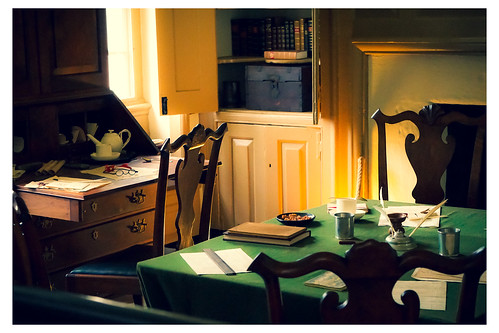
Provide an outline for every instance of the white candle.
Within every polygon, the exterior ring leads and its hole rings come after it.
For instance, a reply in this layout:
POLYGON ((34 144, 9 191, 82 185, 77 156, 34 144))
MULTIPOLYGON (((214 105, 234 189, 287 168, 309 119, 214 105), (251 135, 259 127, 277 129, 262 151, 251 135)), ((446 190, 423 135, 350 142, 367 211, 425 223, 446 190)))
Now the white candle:
POLYGON ((336 201, 337 208, 336 211, 337 213, 342 212, 348 212, 354 214, 355 214, 356 210, 356 206, 357 202, 355 198, 337 198, 336 201))

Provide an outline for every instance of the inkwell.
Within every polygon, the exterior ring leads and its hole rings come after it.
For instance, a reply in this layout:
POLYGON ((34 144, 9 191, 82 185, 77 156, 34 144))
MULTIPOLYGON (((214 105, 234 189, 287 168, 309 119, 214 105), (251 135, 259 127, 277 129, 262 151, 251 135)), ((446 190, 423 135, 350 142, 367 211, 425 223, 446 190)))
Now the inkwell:
POLYGON ((402 224, 407 218, 407 213, 392 213, 387 215, 391 224, 390 233, 385 239, 388 244, 394 249, 398 251, 404 251, 413 249, 417 247, 417 245, 412 238, 405 235, 405 231, 402 224))

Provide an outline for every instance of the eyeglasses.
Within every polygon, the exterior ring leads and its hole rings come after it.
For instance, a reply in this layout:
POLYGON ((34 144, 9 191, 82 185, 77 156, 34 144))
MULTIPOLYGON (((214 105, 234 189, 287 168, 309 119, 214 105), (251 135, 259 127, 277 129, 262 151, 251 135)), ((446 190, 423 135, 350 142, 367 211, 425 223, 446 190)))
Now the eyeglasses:
POLYGON ((114 165, 107 165, 105 166, 105 170, 102 172, 106 173, 113 174, 117 176, 132 175, 136 174, 138 171, 133 169, 127 164, 123 164, 118 166, 114 165))
POLYGON ((129 175, 133 175, 137 173, 139 171, 132 169, 118 169, 113 173, 117 176, 129 175))

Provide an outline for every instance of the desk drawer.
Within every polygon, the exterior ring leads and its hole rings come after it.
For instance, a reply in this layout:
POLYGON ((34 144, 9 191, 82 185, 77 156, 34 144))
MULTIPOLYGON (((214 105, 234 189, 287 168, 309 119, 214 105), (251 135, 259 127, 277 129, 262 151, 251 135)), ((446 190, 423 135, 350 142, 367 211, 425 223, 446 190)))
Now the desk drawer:
POLYGON ((81 208, 81 222, 89 222, 107 219, 140 210, 154 208, 156 197, 156 184, 149 184, 151 185, 138 186, 114 192, 87 200, 83 201, 81 208))
POLYGON ((152 241, 154 218, 154 210, 149 211, 109 222, 93 226, 70 233, 43 240, 42 245, 43 256, 49 272, 55 271, 125 249, 136 244, 152 241))

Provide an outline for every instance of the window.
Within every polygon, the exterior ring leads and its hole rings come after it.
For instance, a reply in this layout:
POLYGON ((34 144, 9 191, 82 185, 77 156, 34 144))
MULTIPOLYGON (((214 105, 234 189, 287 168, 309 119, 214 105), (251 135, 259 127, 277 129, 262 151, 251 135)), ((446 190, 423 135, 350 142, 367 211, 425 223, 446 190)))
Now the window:
POLYGON ((108 44, 109 81, 110 89, 122 100, 128 99, 136 97, 135 91, 134 80, 132 29, 131 14, 131 10, 126 8, 106 8, 108 44))

